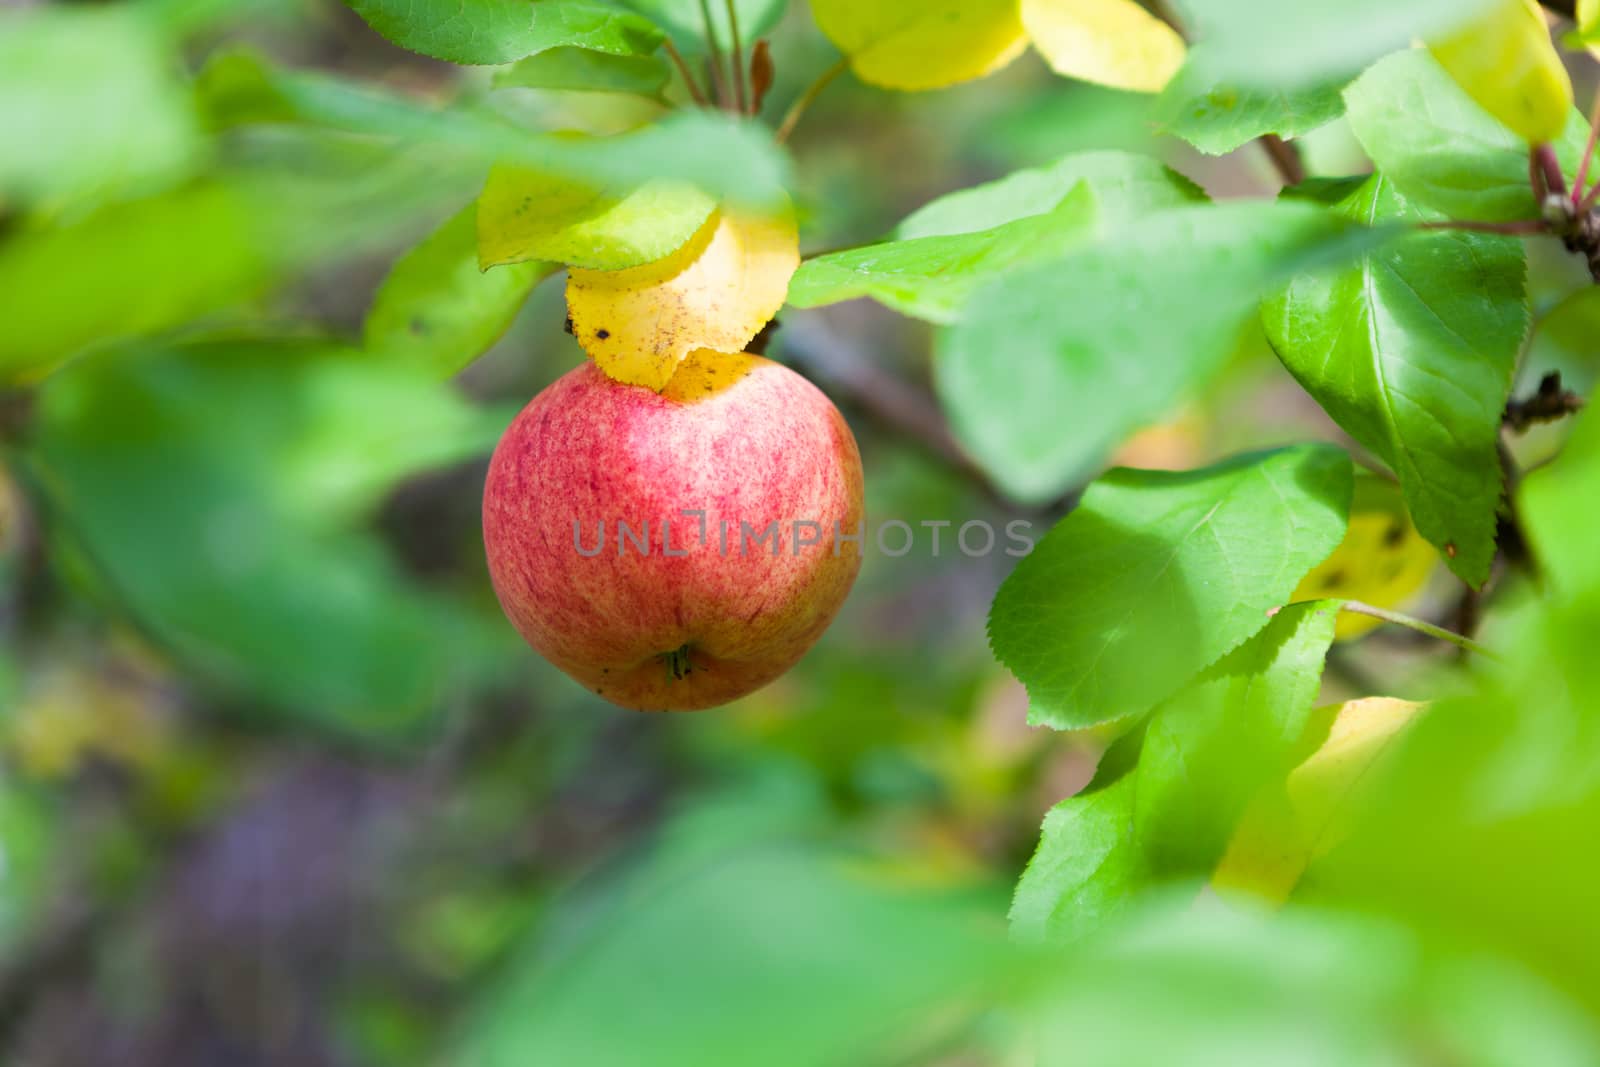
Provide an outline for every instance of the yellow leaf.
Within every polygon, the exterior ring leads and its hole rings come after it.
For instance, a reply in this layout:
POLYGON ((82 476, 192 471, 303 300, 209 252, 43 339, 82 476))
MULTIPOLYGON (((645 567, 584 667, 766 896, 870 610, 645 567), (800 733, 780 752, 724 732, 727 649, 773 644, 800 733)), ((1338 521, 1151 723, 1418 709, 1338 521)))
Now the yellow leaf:
POLYGON ((1425 705, 1421 703, 1388 697, 1370 697, 1319 710, 1332 718, 1327 737, 1315 753, 1289 774, 1285 791, 1302 824, 1314 830, 1321 852, 1335 844, 1330 835, 1338 836, 1334 817, 1352 802, 1357 785, 1382 753, 1425 705))
POLYGON ((1053 69, 1066 76, 1127 90, 1154 92, 1162 90, 1184 61, 1185 46, 1178 32, 1132 0, 1021 0, 1021 20, 1028 36, 1053 69))
POLYGON ((1591 54, 1600 59, 1600 41, 1595 40, 1600 37, 1600 0, 1577 0, 1575 15, 1578 33, 1589 41, 1586 46, 1591 54))
POLYGON ((480 269, 534 260, 574 265, 597 270, 619 270, 658 260, 684 244, 706 221, 715 208, 715 201, 690 185, 654 181, 620 197, 587 186, 516 166, 498 165, 491 170, 477 207, 478 256, 480 269))
POLYGON ((1353 811, 1365 803, 1373 767, 1426 704, 1375 696, 1317 710, 1312 729, 1326 728, 1326 737, 1320 747, 1281 782, 1263 791, 1250 805, 1212 879, 1218 890, 1240 890, 1272 901, 1285 901, 1310 863, 1335 847, 1348 832, 1353 811))
POLYGON ((933 89, 985 76, 1009 64, 1027 44, 1018 9, 1018 0, 812 0, 811 9, 821 31, 849 57, 852 69, 861 80, 885 88, 905 90, 933 89))
POLYGON ((1568 123, 1574 99, 1569 75, 1551 39, 1548 26, 1537 0, 1502 0, 1497 6, 1440 41, 1430 42, 1430 50, 1451 77, 1485 110, 1532 145, 1558 140, 1568 123))
POLYGON ((1212 886, 1221 893, 1235 892, 1277 903, 1286 901, 1309 861, 1302 831, 1280 785, 1260 793, 1246 809, 1212 878, 1212 886))
POLYGON ((686 355, 701 348, 728 354, 741 352, 783 305, 790 279, 799 264, 797 232, 791 212, 778 217, 750 217, 718 210, 683 247, 660 261, 621 271, 569 270, 567 301, 574 334, 584 349, 610 378, 661 391, 686 355))
MULTIPOLYGON (((1357 477, 1347 533, 1330 557, 1306 575, 1292 595, 1291 600, 1352 599, 1385 608, 1399 608, 1420 593, 1440 561, 1437 552, 1417 531, 1408 516, 1399 487, 1382 479, 1365 475, 1357 477)), ((1340 615, 1335 632, 1336 640, 1346 640, 1362 635, 1382 623, 1377 618, 1345 612, 1340 615)))

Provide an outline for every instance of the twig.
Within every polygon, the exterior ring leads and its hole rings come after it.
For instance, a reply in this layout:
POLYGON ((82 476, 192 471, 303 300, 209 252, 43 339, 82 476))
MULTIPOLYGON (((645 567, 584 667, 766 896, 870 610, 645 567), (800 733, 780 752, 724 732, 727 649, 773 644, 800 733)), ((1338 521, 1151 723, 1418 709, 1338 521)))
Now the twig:
POLYGON ((698 106, 704 107, 709 106, 709 102, 703 93, 692 75, 691 70, 683 56, 670 39, 664 40, 664 49, 677 68, 691 98, 698 106))
POLYGON ((825 387, 845 395, 875 419, 914 440, 928 452, 969 475, 987 483, 987 478, 959 447, 932 397, 878 366, 868 355, 850 350, 852 345, 817 315, 786 317, 782 338, 784 355, 802 366, 825 387))
POLYGON ((1464 636, 1469 637, 1476 632, 1482 615, 1483 595, 1481 590, 1466 586, 1456 607, 1455 616, 1456 631, 1464 636))
POLYGON ((1295 146, 1276 134, 1269 133, 1260 136, 1258 140, 1285 184, 1289 186, 1296 186, 1303 182, 1307 176, 1304 165, 1298 150, 1295 146))
POLYGON ((1565 178, 1558 160, 1552 147, 1548 144, 1541 144, 1530 149, 1532 160, 1542 173, 1545 187, 1548 194, 1565 194, 1566 190, 1565 178))
POLYGON ((1423 634, 1452 644, 1459 648, 1493 659, 1500 659, 1495 653, 1470 638, 1417 618, 1354 600, 1343 600, 1338 602, 1342 610, 1375 618, 1385 622, 1406 627, 1423 634))
POLYGON ((784 359, 799 368, 844 406, 852 406, 887 430, 906 439, 977 486, 988 498, 1011 511, 1033 515, 1058 515, 1074 502, 1082 489, 1071 489, 1058 499, 1037 507, 1019 508, 959 446, 932 395, 889 372, 827 324, 825 314, 809 313, 790 317, 784 329, 782 352, 784 359))
POLYGON ((732 69, 735 103, 740 114, 748 113, 748 106, 742 46, 735 0, 726 0, 726 7, 729 21, 732 69))
POLYGON ((775 140, 781 144, 786 141, 804 113, 826 87, 849 66, 848 56, 843 56, 824 71, 804 90, 791 107, 780 124, 775 134, 775 140))
POLYGON ((1543 375, 1535 392, 1524 398, 1508 399, 1502 419, 1503 424, 1514 433, 1521 434, 1534 424, 1558 420, 1578 412, 1584 405, 1584 399, 1573 391, 1563 389, 1560 371, 1553 371, 1543 375))
POLYGON ((729 97, 722 53, 711 12, 710 0, 699 0, 708 52, 707 62, 715 92, 717 106, 722 107, 727 105, 729 97))
POLYGON ((1597 91, 1590 115, 1590 129, 1584 152, 1577 170, 1571 195, 1573 204, 1580 205, 1582 201, 1589 171, 1596 147, 1597 137, 1600 137, 1600 91, 1597 91))

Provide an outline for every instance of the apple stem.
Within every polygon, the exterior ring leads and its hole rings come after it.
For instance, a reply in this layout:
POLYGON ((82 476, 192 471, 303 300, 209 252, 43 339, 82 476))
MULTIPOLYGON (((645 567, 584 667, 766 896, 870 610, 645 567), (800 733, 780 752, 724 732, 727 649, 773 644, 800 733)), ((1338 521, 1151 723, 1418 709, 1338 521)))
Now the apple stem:
POLYGON ((680 681, 690 673, 692 669, 689 658, 689 645, 685 644, 676 649, 659 655, 671 681, 680 681))

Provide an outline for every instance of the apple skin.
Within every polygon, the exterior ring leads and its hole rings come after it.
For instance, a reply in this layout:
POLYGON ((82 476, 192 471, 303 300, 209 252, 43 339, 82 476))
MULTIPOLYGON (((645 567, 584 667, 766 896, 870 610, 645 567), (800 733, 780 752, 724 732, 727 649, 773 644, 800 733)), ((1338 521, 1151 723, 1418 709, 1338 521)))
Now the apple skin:
POLYGON ((638 710, 695 710, 720 705, 766 685, 792 667, 828 626, 848 594, 860 565, 859 543, 832 539, 835 523, 845 535, 862 532, 863 478, 857 443, 839 411, 814 385, 789 369, 758 356, 692 353, 661 393, 613 381, 588 361, 538 394, 516 418, 497 446, 487 477, 483 505, 485 548, 494 588, 507 617, 533 648, 585 687, 617 705, 638 710), (777 521, 779 549, 741 537, 741 521, 758 534, 777 521), (649 524, 649 552, 617 536, 619 519, 635 532, 649 524), (800 539, 820 542, 796 547, 795 521, 819 523, 822 533, 803 525, 800 539), (662 519, 670 526, 671 556, 664 553, 662 519), (705 540, 698 519, 683 510, 706 511, 705 540), (722 551, 721 523, 727 522, 727 552, 722 551))

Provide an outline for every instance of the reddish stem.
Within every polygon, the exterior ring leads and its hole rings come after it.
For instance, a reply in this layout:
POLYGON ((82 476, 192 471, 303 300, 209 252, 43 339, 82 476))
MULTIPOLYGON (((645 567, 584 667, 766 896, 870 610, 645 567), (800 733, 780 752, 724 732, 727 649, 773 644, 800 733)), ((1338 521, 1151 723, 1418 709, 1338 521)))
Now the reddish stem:
POLYGON ((1285 184, 1289 186, 1296 186, 1305 181, 1306 174, 1302 160, 1296 146, 1275 134, 1262 134, 1258 139, 1285 184))
POLYGON ((1572 191, 1572 200, 1575 205, 1579 205, 1583 198, 1589 170, 1595 152, 1597 140, 1600 136, 1600 91, 1597 91, 1590 115, 1590 130, 1585 149, 1578 167, 1572 191))
POLYGON ((1532 148, 1532 155, 1542 173, 1547 194, 1564 194, 1566 190, 1565 178, 1558 160, 1552 147, 1548 144, 1542 144, 1532 148))

